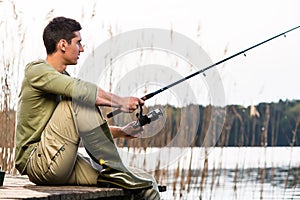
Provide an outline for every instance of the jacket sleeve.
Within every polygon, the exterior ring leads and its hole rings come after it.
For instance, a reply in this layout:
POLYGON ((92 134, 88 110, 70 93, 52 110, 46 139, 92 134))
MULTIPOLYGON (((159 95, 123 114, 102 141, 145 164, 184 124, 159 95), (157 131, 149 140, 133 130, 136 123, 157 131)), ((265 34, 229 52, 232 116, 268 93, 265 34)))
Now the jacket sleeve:
POLYGON ((95 104, 97 93, 97 88, 96 84, 95 84, 77 79, 58 72, 51 66, 44 62, 40 62, 27 67, 25 75, 30 85, 34 88, 43 92, 49 93, 66 96, 84 103, 91 104, 95 104))

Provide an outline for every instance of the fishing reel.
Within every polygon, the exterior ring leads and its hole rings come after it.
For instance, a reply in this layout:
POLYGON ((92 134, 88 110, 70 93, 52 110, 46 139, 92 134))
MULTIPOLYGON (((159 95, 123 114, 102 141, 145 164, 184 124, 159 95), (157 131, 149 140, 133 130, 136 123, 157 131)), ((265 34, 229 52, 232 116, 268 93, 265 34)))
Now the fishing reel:
POLYGON ((142 105, 138 105, 140 106, 140 112, 138 113, 136 113, 137 121, 133 126, 135 128, 141 127, 147 124, 149 124, 154 121, 155 121, 161 117, 159 116, 163 116, 163 113, 161 109, 159 108, 152 111, 145 115, 143 114, 143 110, 142 105))

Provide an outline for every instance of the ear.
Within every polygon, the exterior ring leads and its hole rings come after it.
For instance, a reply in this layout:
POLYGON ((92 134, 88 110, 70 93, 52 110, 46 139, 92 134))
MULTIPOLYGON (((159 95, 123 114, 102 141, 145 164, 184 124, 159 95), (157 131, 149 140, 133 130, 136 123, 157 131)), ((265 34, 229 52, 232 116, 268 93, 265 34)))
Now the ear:
POLYGON ((67 44, 68 44, 66 40, 65 39, 61 39, 58 43, 58 50, 63 51, 61 52, 65 52, 67 44))

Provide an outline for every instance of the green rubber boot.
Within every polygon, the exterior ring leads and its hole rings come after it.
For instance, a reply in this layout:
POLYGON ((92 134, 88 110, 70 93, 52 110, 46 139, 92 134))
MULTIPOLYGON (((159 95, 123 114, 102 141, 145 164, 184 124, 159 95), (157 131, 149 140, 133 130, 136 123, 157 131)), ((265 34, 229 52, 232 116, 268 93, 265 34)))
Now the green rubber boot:
POLYGON ((140 177, 136 175, 127 168, 123 163, 120 157, 109 128, 106 122, 99 127, 98 127, 86 133, 81 134, 84 146, 87 152, 91 157, 96 162, 103 166, 103 168, 99 174, 97 182, 99 186, 119 186, 119 187, 131 190, 144 189, 153 187, 153 183, 152 180, 140 177))
POLYGON ((157 190, 156 190, 152 188, 148 189, 146 189, 138 191, 134 191, 133 198, 135 200, 160 200, 160 196, 157 190))

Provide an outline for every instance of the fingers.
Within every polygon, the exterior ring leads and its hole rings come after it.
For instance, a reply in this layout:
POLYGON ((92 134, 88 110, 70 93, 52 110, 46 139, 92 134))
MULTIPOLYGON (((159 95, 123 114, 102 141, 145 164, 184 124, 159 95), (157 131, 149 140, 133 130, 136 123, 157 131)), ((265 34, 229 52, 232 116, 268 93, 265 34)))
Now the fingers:
POLYGON ((144 101, 143 100, 136 97, 129 97, 128 107, 128 111, 131 112, 132 112, 139 108, 140 104, 142 106, 144 105, 144 101))
POLYGON ((134 138, 138 138, 142 136, 144 133, 144 129, 143 128, 139 128, 135 130, 132 130, 132 131, 129 135, 134 138))
POLYGON ((121 128, 123 129, 122 130, 124 134, 124 138, 130 139, 137 138, 142 136, 144 132, 144 128, 142 127, 137 127, 135 128, 136 121, 133 121, 129 123, 125 126, 121 128))
POLYGON ((143 106, 145 102, 145 101, 141 99, 137 99, 139 100, 139 105, 143 106))
POLYGON ((139 105, 143 106, 144 104, 144 100, 141 99, 136 97, 131 97, 133 105, 137 108, 139 107, 139 105))
POLYGON ((133 128, 132 131, 131 135, 136 138, 137 138, 143 135, 144 133, 144 127, 139 126, 135 128, 134 127, 135 123, 136 124, 135 120, 134 122, 130 123, 131 127, 133 128))
POLYGON ((139 98, 135 97, 124 97, 121 105, 120 108, 123 112, 128 112, 130 113, 134 111, 140 107, 138 106, 143 106, 145 102, 145 101, 139 98))

